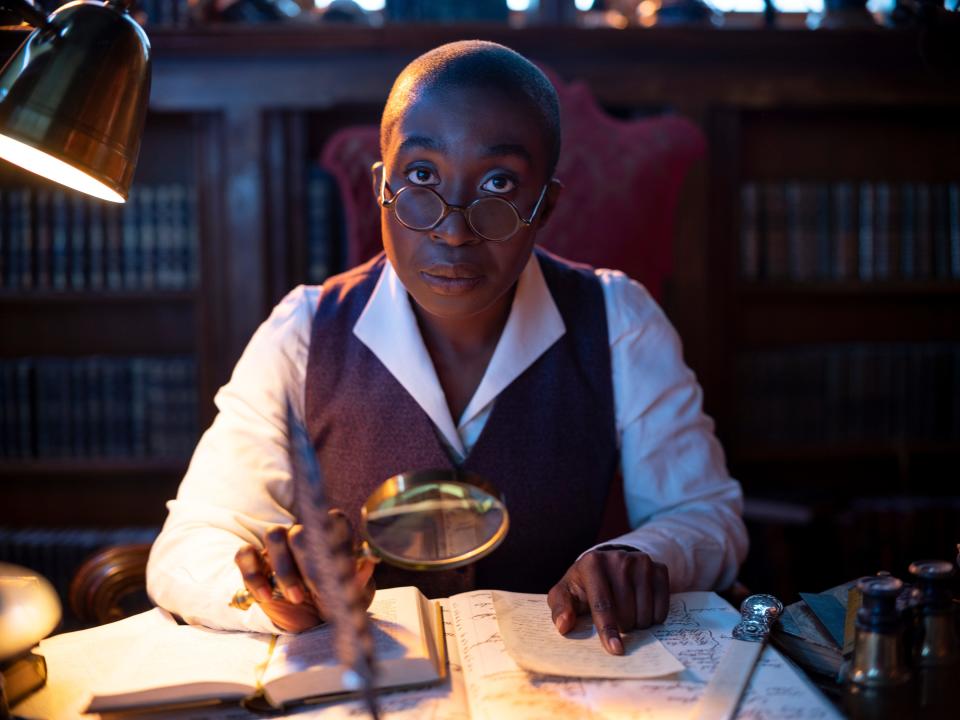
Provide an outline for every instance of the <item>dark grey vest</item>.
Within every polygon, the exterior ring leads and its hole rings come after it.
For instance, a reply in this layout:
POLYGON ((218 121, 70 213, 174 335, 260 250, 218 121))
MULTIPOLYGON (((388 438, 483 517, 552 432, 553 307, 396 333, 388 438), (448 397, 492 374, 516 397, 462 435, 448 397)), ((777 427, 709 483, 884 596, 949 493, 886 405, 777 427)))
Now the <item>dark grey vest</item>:
MULTIPOLYGON (((509 535, 497 550, 465 571, 407 573, 381 564, 377 571, 378 587, 416 583, 429 597, 444 596, 476 587, 546 593, 578 556, 595 542, 603 510, 618 463, 608 332, 602 287, 590 270, 536 250, 545 280, 568 331, 498 396, 484 429, 462 466, 491 480, 503 493, 511 518, 509 535)), ((306 374, 306 424, 318 458, 330 505, 343 509, 356 525, 361 505, 372 490, 389 476, 410 470, 454 467, 427 414, 352 331, 376 284, 385 263, 383 253, 366 264, 326 281, 314 320, 306 374)))

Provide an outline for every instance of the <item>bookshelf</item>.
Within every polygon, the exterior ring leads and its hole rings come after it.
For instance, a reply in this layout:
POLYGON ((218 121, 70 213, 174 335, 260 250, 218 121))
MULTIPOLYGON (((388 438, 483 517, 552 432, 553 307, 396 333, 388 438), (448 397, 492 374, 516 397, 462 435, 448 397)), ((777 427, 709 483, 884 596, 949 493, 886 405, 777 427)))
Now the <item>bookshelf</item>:
POLYGON ((4 210, 0 224, 0 426, 0 477, 6 502, 3 523, 9 526, 89 527, 158 526, 164 516, 163 504, 175 491, 208 410, 211 344, 202 331, 209 316, 202 273, 198 190, 203 169, 197 147, 203 124, 187 113, 153 113, 148 121, 137 176, 129 201, 123 207, 97 201, 4 166, 0 175, 0 200, 4 210))
POLYGON ((728 230, 718 236, 726 264, 720 283, 725 304, 720 339, 730 384, 723 395, 724 442, 749 495, 809 513, 789 540, 783 525, 761 520, 768 549, 766 562, 793 565, 795 581, 809 583, 823 570, 814 564, 801 570, 797 545, 825 557, 841 555, 830 581, 883 568, 900 573, 911 555, 949 555, 957 521, 943 520, 956 510, 956 492, 949 477, 960 447, 960 155, 960 142, 950 126, 960 117, 956 104, 889 98, 877 105, 845 104, 840 97, 836 103, 802 107, 728 109, 721 123, 736 145, 727 155, 728 230))
MULTIPOLYGON (((691 28, 584 30, 569 27, 516 29, 492 26, 393 25, 380 28, 273 24, 149 30, 155 59, 151 108, 135 187, 183 186, 195 206, 197 282, 183 286, 49 290, 0 287, 0 364, 33 357, 190 358, 195 364, 194 431, 199 433, 213 418, 212 399, 258 324, 291 287, 342 268, 337 193, 314 173, 324 142, 339 126, 375 123, 394 76, 412 57, 441 43, 472 36, 502 42, 554 68, 564 79, 586 81, 602 105, 624 118, 662 111, 683 113, 708 134, 709 158, 693 170, 684 189, 665 308, 684 339, 685 356, 701 381, 733 474, 744 483, 754 550, 743 574, 748 583, 791 599, 797 590, 816 590, 883 566, 897 573, 919 553, 941 556, 932 531, 956 538, 958 522, 941 516, 957 499, 949 475, 960 459, 956 391, 960 370, 946 361, 960 347, 960 282, 952 264, 952 202, 960 168, 960 74, 935 59, 951 56, 928 45, 937 40, 909 30, 806 31, 691 28), (902 261, 902 238, 889 231, 890 217, 901 216, 906 187, 930 195, 930 255, 913 252, 914 272, 906 274, 902 261), (889 230, 870 244, 871 274, 860 274, 859 211, 862 190, 883 208, 889 230), (836 270, 836 197, 845 203, 848 268, 836 270), (773 272, 768 272, 766 226, 758 219, 772 202, 778 235, 773 272), (905 418, 949 418, 949 432, 904 432, 905 418), (848 378, 834 387, 834 412, 820 422, 831 396, 822 389, 828 376, 848 378), (744 262, 744 232, 753 226, 756 260, 744 262), (898 390, 856 394, 849 387, 884 387, 895 376, 898 390), (915 368, 928 356, 933 372, 915 368), (929 257, 929 271, 920 272, 920 257, 929 257), (800 399, 806 410, 784 412, 800 399)), ((0 458, 7 526, 158 525, 186 463, 186 456, 168 457, 0 458)), ((0 191, 33 185, 4 171, 0 191)))

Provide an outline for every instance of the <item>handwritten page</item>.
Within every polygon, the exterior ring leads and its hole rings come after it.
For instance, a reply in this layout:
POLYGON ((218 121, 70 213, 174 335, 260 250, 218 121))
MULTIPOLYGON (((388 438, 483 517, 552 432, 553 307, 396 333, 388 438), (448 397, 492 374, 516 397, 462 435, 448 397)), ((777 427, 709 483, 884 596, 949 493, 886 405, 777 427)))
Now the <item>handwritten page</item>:
POLYGON ((565 636, 559 634, 554 626, 545 595, 493 591, 492 596, 501 637, 508 652, 520 667, 530 672, 567 677, 616 678, 649 678, 666 676, 682 671, 685 667, 647 630, 638 630, 622 635, 625 652, 623 656, 613 656, 603 649, 594 626, 589 616, 580 617, 574 629, 565 636))
MULTIPOLYGON (((731 638, 730 634, 740 615, 714 593, 685 593, 673 595, 667 622, 650 630, 687 669, 668 679, 644 680, 604 680, 547 678, 526 672, 509 656, 499 630, 493 599, 489 591, 475 591, 450 598, 472 720, 584 720, 615 719, 654 720, 689 717, 731 638)), ((810 720, 840 719, 840 713, 772 648, 765 649, 737 716, 741 720, 789 717, 810 720)))

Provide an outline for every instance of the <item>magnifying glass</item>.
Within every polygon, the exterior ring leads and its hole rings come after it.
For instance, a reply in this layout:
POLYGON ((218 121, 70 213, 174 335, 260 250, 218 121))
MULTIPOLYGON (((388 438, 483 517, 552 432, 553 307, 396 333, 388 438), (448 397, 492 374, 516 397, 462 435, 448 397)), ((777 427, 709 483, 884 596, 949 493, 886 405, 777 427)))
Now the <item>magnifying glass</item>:
MULTIPOLYGON (((402 473, 389 478, 374 490, 361 508, 360 527, 362 556, 376 562, 382 561, 406 570, 429 571, 449 570, 470 564, 489 554, 503 541, 509 528, 509 515, 502 497, 493 485, 477 474, 459 470, 433 469, 402 473)), ((252 594, 245 588, 235 594, 229 605, 244 610, 254 603, 252 594)), ((279 588, 274 587, 274 597, 282 598, 279 588)))
POLYGON ((447 570, 470 564, 492 552, 505 539, 509 526, 509 514, 500 494, 494 486, 477 474, 454 470, 423 470, 395 475, 384 482, 372 493, 361 509, 360 528, 364 553, 373 560, 380 560, 407 570, 447 570))

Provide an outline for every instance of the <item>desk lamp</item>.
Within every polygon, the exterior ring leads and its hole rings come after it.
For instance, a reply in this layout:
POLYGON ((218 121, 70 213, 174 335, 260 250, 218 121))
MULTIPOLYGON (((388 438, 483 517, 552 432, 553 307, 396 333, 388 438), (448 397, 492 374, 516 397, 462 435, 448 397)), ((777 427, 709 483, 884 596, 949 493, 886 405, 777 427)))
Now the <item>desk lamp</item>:
MULTIPOLYGON (((61 608, 57 594, 48 581, 25 568, 0 562, 0 669, 11 670, 18 659, 27 664, 23 655, 51 632, 61 620, 61 608)), ((6 688, 4 675, 0 673, 0 719, 10 718, 7 702, 7 692, 11 693, 18 688, 6 688)))
POLYGON ((0 158, 41 176, 103 200, 122 203, 127 197, 137 161, 150 88, 150 45, 144 30, 127 14, 126 0, 74 0, 47 16, 27 0, 0 0, 0 4, 20 14, 35 29, 0 71, 0 158))

